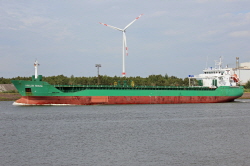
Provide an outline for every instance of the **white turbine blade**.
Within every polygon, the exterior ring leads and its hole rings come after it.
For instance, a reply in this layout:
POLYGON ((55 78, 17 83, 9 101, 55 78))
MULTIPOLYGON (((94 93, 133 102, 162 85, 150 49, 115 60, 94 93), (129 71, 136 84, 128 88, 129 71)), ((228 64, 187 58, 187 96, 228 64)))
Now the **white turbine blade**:
POLYGON ((126 41, 126 35, 124 31, 123 33, 123 40, 126 54, 128 57, 128 49, 126 41))
POLYGON ((137 18, 127 25, 124 29, 125 30, 132 24, 142 16, 144 14, 142 14, 137 17, 137 18))
POLYGON ((99 22, 101 24, 105 26, 107 26, 116 30, 123 31, 122 29, 116 27, 106 24, 99 22))

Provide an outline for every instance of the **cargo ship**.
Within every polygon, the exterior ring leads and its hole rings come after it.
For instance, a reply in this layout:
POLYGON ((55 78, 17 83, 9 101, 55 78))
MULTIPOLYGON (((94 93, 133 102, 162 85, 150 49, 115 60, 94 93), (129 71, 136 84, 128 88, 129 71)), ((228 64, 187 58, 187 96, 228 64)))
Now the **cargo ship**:
POLYGON ((21 98, 14 102, 13 105, 86 105, 109 104, 172 104, 195 103, 212 103, 231 102, 243 95, 243 87, 238 85, 240 81, 239 79, 232 69, 228 68, 222 68, 222 62, 220 57, 220 61, 215 63, 217 67, 212 68, 212 67, 204 69, 203 74, 195 75, 189 75, 189 86, 138 86, 133 83, 127 84, 126 82, 121 85, 120 83, 112 85, 52 85, 42 80, 42 75, 38 75, 37 72, 38 62, 36 61, 34 65, 35 67, 35 75, 33 75, 31 81, 19 80, 12 80, 12 82, 21 95, 21 98), (192 84, 196 82, 196 85, 192 84))

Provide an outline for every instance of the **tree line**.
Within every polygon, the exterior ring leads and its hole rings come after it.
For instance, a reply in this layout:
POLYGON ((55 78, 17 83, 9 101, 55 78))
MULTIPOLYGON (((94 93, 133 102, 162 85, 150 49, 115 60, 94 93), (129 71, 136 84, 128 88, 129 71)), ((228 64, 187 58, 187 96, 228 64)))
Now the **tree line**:
MULTIPOLYGON (((132 80, 136 86, 188 86, 189 84, 189 79, 187 78, 181 79, 183 78, 178 78, 174 76, 170 76, 170 78, 166 73, 163 77, 163 75, 148 75, 150 76, 144 78, 139 76, 133 77, 121 77, 115 76, 113 77, 105 75, 99 75, 99 77, 96 76, 92 77, 73 77, 75 76, 68 77, 63 75, 43 77, 43 79, 42 80, 47 82, 52 85, 104 85, 114 85, 115 82, 120 82, 121 86, 125 81, 129 84, 130 84, 132 80)), ((11 84, 11 80, 30 80, 33 78, 29 77, 23 77, 17 76, 19 77, 9 78, 5 78, 1 77, 0 80, 0 84, 11 84)))
MULTIPOLYGON (((166 73, 165 76, 161 75, 148 75, 150 76, 144 78, 139 76, 133 77, 121 77, 115 76, 113 77, 105 75, 99 75, 99 79, 97 76, 91 77, 73 77, 75 76, 68 77, 63 75, 43 77, 43 79, 42 80, 47 82, 52 85, 105 85, 114 85, 114 83, 120 81, 121 85, 122 85, 125 80, 128 84, 130 84, 132 80, 136 86, 188 86, 189 84, 189 79, 187 78, 181 79, 183 78, 178 78, 175 76, 171 76, 169 77, 166 73)), ((30 77, 23 77, 17 76, 19 77, 7 78, 0 77, 0 84, 11 84, 11 80, 26 80, 28 81, 33 79, 30 77)), ((248 81, 244 86, 245 89, 250 89, 250 81, 248 81)), ((198 83, 197 82, 193 82, 193 85, 198 83)))

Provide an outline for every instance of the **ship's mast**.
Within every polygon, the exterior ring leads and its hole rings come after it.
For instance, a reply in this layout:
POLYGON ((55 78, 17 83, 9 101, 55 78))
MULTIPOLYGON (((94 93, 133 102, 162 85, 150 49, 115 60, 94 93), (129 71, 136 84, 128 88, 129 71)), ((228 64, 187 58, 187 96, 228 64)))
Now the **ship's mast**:
POLYGON ((223 61, 222 63, 222 58, 221 56, 219 62, 217 61, 215 61, 215 65, 218 66, 219 69, 222 69, 222 65, 223 61))
POLYGON ((38 68, 39 64, 37 60, 34 62, 35 72, 35 79, 37 79, 38 75, 38 68))

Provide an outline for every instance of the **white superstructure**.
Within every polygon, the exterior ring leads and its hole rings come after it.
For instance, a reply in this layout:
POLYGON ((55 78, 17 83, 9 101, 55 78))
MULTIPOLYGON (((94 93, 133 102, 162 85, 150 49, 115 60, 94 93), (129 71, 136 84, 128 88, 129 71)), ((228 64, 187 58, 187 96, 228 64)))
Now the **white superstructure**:
POLYGON ((234 72, 232 68, 227 68, 229 67, 223 68, 222 67, 222 61, 221 56, 219 61, 215 61, 215 68, 210 67, 203 70, 204 73, 203 74, 195 75, 189 75, 189 84, 191 79, 197 79, 200 86, 202 86, 214 88, 222 86, 237 86, 239 82, 240 81, 238 77, 234 72))
POLYGON ((239 67, 235 69, 237 71, 237 75, 239 76, 241 81, 241 85, 245 85, 249 80, 250 82, 250 62, 243 62, 245 63, 240 63, 239 67))

